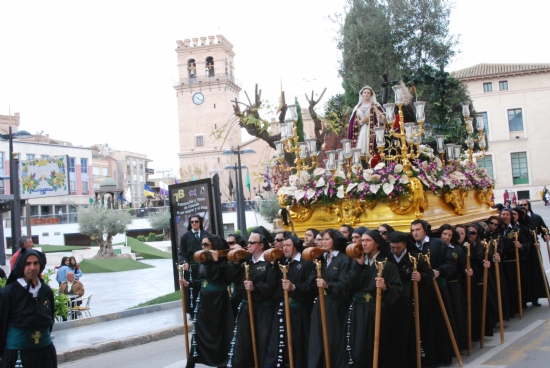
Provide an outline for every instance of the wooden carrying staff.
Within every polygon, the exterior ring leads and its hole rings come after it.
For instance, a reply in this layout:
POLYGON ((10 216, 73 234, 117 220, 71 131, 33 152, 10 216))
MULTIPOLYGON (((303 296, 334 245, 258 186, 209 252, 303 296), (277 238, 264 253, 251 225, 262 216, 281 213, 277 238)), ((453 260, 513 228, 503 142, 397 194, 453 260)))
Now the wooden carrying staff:
MULTIPOLYGON (((499 316, 499 324, 500 330, 501 344, 504 344, 504 325, 503 321, 502 298, 501 292, 500 271, 500 261, 495 260, 495 271, 496 275, 497 295, 498 306, 499 316)), ((493 241, 494 250, 494 254, 498 254, 498 248, 499 238, 493 241)))
MULTIPOLYGON (((189 352, 188 331, 187 314, 186 307, 185 286, 180 286, 182 305, 183 314, 184 328, 185 346, 186 354, 186 358, 189 359, 189 352)), ((180 275, 180 279, 184 280, 184 267, 185 263, 179 266, 176 262, 176 266, 178 270, 180 275)))
MULTIPOLYGON (((442 297, 437 283, 436 278, 432 279, 434 289, 436 293, 440 306, 447 328, 452 344, 456 357, 460 367, 463 367, 463 364, 453 331, 450 323, 442 297)), ((429 266, 431 268, 430 258, 430 254, 428 250, 428 254, 423 254, 422 256, 429 266)))
MULTIPOLYGON (((467 275, 466 283, 467 289, 467 346, 468 356, 470 356, 472 348, 472 321, 471 298, 471 276, 467 275)), ((467 242, 465 244, 467 250, 466 263, 466 269, 469 270, 471 269, 470 258, 470 249, 471 245, 467 242)))
POLYGON ((545 271, 542 259, 542 257, 539 250, 540 246, 540 244, 539 245, 537 234, 535 230, 531 231, 535 240, 535 248, 534 250, 537 254, 539 261, 542 274, 543 281, 548 301, 550 307, 550 293, 548 285, 545 271), (539 246, 537 249, 536 245, 538 245, 539 246))
MULTIPOLYGON (((325 355, 325 367, 330 368, 330 353, 328 337, 328 331, 326 315, 326 309, 324 295, 325 294, 323 288, 319 287, 319 298, 321 317, 325 355)), ((317 259, 323 255, 326 251, 322 248, 314 247, 308 247, 302 252, 302 256, 304 260, 308 261, 312 261, 316 264, 317 276, 320 280, 322 277, 322 264, 321 260, 317 259)))
MULTIPOLYGON (((250 326, 251 330, 252 344, 255 368, 259 368, 259 365, 257 351, 257 345, 256 340, 255 327, 253 307, 252 292, 249 290, 247 290, 247 294, 249 310, 250 326)), ((244 262, 245 276, 246 280, 250 282, 249 273, 249 264, 244 262)))
MULTIPOLYGON (((516 261, 517 280, 518 294, 519 316, 520 319, 522 319, 523 315, 522 291, 521 284, 521 272, 520 265, 519 248, 515 247, 515 245, 514 244, 515 249, 516 261)), ((518 241, 519 235, 519 230, 513 233, 515 237, 515 241, 518 241)))
MULTIPOLYGON (((480 344, 480 348, 484 347, 485 330, 486 318, 487 300, 488 282, 488 268, 484 268, 483 289, 482 304, 481 327, 480 344)), ((488 261, 489 252, 489 248, 490 242, 483 242, 484 250, 485 248, 484 262, 488 261)))
MULTIPOLYGON (((293 354, 292 337, 291 329, 290 310, 290 304, 288 290, 284 290, 284 299, 285 309, 287 340, 288 348, 289 362, 290 368, 294 368, 293 354)), ((289 266, 287 265, 278 265, 283 275, 283 279, 287 281, 287 274, 289 266)))
MULTIPOLYGON (((374 341, 373 364, 373 368, 378 368, 379 350, 380 330, 381 316, 382 294, 382 289, 379 287, 377 287, 376 302, 375 322, 374 341)), ((375 265, 377 269, 377 277, 381 279, 382 275, 383 269, 387 260, 381 262, 375 261, 375 265)))
MULTIPOLYGON (((419 298, 418 281, 414 280, 413 283, 414 307, 415 327, 415 340, 416 344, 415 348, 416 352, 416 358, 417 368, 421 368, 421 338, 420 334, 419 303, 419 298)), ((413 272, 417 272, 417 259, 409 253, 409 258, 413 266, 413 272)))
POLYGON ((550 245, 548 240, 546 240, 546 238, 548 235, 548 228, 544 227, 541 227, 543 232, 544 232, 545 236, 544 238, 547 246, 547 251, 549 259, 550 262, 550 245))

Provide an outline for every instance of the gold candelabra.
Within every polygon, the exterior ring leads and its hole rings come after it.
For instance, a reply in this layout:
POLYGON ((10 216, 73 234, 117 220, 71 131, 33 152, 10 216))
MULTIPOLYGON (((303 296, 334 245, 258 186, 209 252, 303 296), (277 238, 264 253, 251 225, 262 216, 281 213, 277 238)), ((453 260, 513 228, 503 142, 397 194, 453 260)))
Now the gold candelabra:
POLYGON ((297 124, 297 105, 288 105, 288 110, 290 113, 291 118, 281 124, 281 140, 275 142, 277 158, 279 161, 279 166, 283 171, 288 172, 295 170, 297 174, 305 170, 310 170, 316 167, 316 158, 318 154, 315 138, 307 139, 303 142, 299 142, 299 138, 297 124), (285 153, 294 153, 295 157, 294 162, 295 166, 285 167, 283 165, 285 153), (309 156, 311 159, 311 165, 306 164, 309 156))
POLYGON ((405 123, 402 107, 404 102, 402 86, 392 86, 395 93, 395 103, 389 103, 384 105, 386 112, 386 119, 389 126, 390 134, 399 140, 401 146, 397 148, 399 152, 394 155, 387 156, 385 152, 385 126, 379 126, 375 128, 376 140, 377 148, 382 160, 387 160, 399 162, 403 165, 404 171, 409 177, 412 175, 411 165, 411 160, 418 158, 420 154, 421 137, 424 132, 423 126, 425 119, 424 109, 425 105, 425 101, 418 101, 414 103, 416 110, 416 118, 418 125, 414 123, 405 123), (399 120, 399 132, 395 131, 393 124, 395 120, 395 104, 398 108, 399 120))
POLYGON ((484 125, 483 116, 478 114, 476 117, 476 127, 478 131, 478 138, 476 139, 473 138, 474 129, 472 120, 470 118, 469 101, 464 101, 466 102, 462 102, 462 113, 464 117, 467 131, 468 137, 465 142, 468 148, 467 152, 469 161, 473 163, 474 145, 478 143, 483 155, 479 158, 485 158, 486 139, 485 141, 484 125))

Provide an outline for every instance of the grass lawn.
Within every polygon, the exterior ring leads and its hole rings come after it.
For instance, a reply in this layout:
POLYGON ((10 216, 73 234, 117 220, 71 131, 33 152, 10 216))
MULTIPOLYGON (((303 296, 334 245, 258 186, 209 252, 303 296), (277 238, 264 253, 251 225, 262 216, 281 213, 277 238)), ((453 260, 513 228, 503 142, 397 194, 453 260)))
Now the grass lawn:
POLYGON ((136 239, 129 237, 127 237, 128 246, 130 246, 133 253, 139 253, 139 255, 145 259, 171 259, 172 255, 169 253, 161 251, 142 242, 136 239))
POLYGON ((69 252, 73 250, 82 250, 86 248, 87 247, 66 245, 67 246, 61 245, 48 245, 38 244, 37 247, 41 247, 42 248, 42 252, 46 253, 65 252, 69 252))
POLYGON ((133 270, 149 268, 153 268, 153 266, 143 263, 138 262, 131 259, 125 258, 111 258, 109 259, 85 259, 79 264, 80 268, 84 274, 89 273, 116 272, 133 270))
POLYGON ((181 300, 181 290, 180 292, 179 290, 172 293, 161 296, 148 301, 137 305, 137 306, 128 309, 131 309, 148 306, 164 303, 170 302, 178 300, 181 300))

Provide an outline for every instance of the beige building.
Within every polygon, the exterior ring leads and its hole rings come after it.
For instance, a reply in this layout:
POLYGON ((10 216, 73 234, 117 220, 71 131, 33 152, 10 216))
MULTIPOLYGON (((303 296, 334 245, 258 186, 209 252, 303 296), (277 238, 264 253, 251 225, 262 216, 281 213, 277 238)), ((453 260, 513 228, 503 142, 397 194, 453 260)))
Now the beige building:
POLYGON ((540 199, 540 193, 545 185, 550 184, 550 172, 547 165, 546 149, 550 146, 550 115, 545 111, 550 100, 550 64, 479 64, 474 66, 453 72, 453 76, 467 85, 477 114, 483 115, 488 137, 488 150, 485 158, 477 158, 478 163, 488 169, 495 179, 495 203, 502 203, 504 189, 510 193, 515 192, 518 198, 540 199))

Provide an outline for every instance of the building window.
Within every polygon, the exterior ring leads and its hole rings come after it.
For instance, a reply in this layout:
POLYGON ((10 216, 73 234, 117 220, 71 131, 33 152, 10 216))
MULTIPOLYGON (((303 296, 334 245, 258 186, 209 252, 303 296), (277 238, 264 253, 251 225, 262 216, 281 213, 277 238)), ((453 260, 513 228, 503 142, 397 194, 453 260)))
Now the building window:
POLYGON ((98 183, 94 182, 93 185, 93 189, 95 190, 99 190, 100 188, 100 183, 98 183))
POLYGON ((499 81, 499 89, 500 91, 504 91, 508 90, 508 82, 506 81, 499 81))
POLYGON ((145 180, 143 180, 143 175, 140 174, 139 178, 139 182, 141 183, 145 180))
POLYGON ((479 118, 483 119, 484 125, 484 129, 486 133, 490 133, 489 132, 488 115, 487 112, 482 112, 478 113, 477 117, 479 120, 479 118))
POLYGON ((484 93, 491 92, 493 92, 492 83, 493 82, 489 82, 487 83, 483 83, 483 89, 484 93))
POLYGON ((26 160, 34 160, 35 158, 35 154, 26 154, 26 160))
POLYGON ((203 140, 203 136, 201 135, 197 136, 196 137, 196 146, 202 146, 204 145, 203 140))
MULTIPOLYGON (((69 167, 69 172, 73 172, 74 174, 75 170, 75 158, 73 157, 69 157, 68 165, 69 167)), ((71 189, 72 191, 72 188, 71 189)))
POLYGON ((491 155, 487 155, 483 158, 479 158, 481 157, 476 158, 477 163, 479 167, 481 167, 485 168, 487 172, 490 176, 494 178, 493 164, 492 157, 491 155))
POLYGON ((88 162, 86 158, 81 158, 81 173, 87 173, 88 171, 88 166, 87 162, 88 162))
POLYGON ((4 171, 4 152, 0 152, 0 170, 2 170, 2 176, 4 176, 3 169, 4 171))
POLYGON ((71 194, 75 194, 77 190, 76 185, 76 181, 70 181, 69 183, 70 189, 69 187, 70 191, 71 194))
POLYGON ((523 126, 522 109, 509 109, 508 111, 509 131, 520 131, 524 130, 523 126))
POLYGON ((100 168, 98 167, 93 167, 93 174, 94 176, 99 175, 99 172, 100 168))
POLYGON ((41 158, 46 158, 46 159, 50 157, 49 155, 41 155, 41 158))
POLYGON ((89 191, 89 183, 87 181, 83 181, 82 184, 82 190, 83 194, 87 194, 89 191))
POLYGON ((511 153, 511 158, 513 181, 513 185, 522 184, 529 184, 528 168, 527 157, 527 152, 518 152, 516 153, 511 153))
POLYGON ((143 170, 143 162, 141 161, 139 161, 139 169, 142 170, 143 170))

